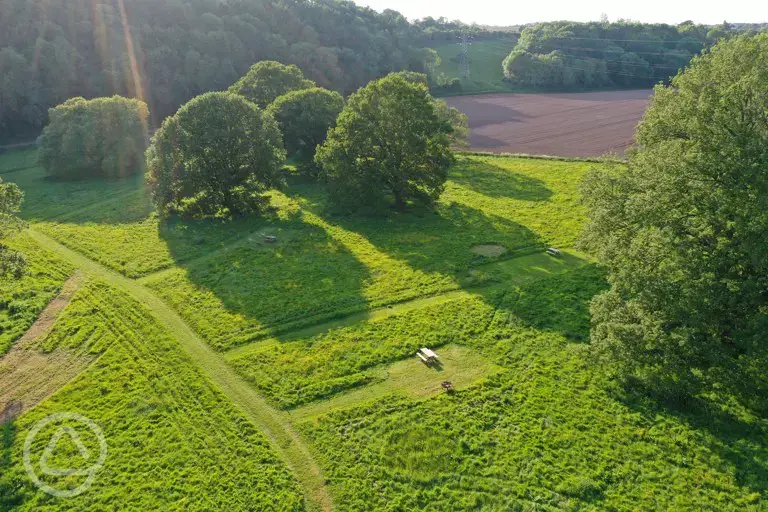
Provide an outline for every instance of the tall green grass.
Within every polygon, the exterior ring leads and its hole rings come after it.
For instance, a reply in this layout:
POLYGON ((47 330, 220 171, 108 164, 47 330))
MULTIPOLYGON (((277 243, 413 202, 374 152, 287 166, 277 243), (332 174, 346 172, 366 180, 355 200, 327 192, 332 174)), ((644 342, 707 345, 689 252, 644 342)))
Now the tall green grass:
MULTIPOLYGON (((383 398, 347 411, 330 413, 302 424, 328 477, 335 498, 347 510, 762 510, 761 496, 768 490, 768 429, 764 420, 732 404, 726 407, 702 400, 692 402, 690 407, 673 408, 617 387, 594 363, 583 340, 589 323, 584 304, 604 286, 598 270, 589 267, 522 286, 518 293, 508 293, 500 301, 484 331, 470 338, 469 344, 504 369, 473 388, 429 399, 383 398)), ((477 316, 480 324, 488 315, 477 316)))
POLYGON ((29 264, 21 280, 6 279, 0 280, 0 357, 9 350, 13 342, 22 336, 49 302, 59 291, 61 286, 74 269, 54 254, 41 248, 24 234, 18 234, 8 242, 12 249, 22 253, 29 264))
MULTIPOLYGON (((9 455, 0 459, 0 510, 45 510, 52 511, 91 510, 270 510, 293 511, 304 509, 302 494, 295 479, 271 449, 265 437, 243 414, 196 369, 176 341, 160 328, 148 310, 125 295, 103 284, 93 283, 80 290, 43 344, 44 350, 83 347, 100 358, 69 385, 6 428, 0 451, 9 455), (37 421, 57 412, 74 412, 94 420, 104 432, 109 450, 105 465, 87 492, 75 498, 56 499, 36 489, 27 478, 21 456, 27 434, 37 421)), ((79 452, 63 448, 54 452, 55 467, 83 467, 79 452)), ((31 449, 33 465, 40 458, 53 433, 45 429, 36 439, 31 449)), ((45 481, 63 489, 77 487, 83 477, 51 478, 45 481)))
POLYGON ((435 72, 449 78, 459 78, 461 82, 461 89, 458 94, 514 91, 514 87, 504 81, 502 63, 517 43, 513 40, 501 39, 473 41, 468 51, 470 70, 470 78, 464 78, 460 57, 463 50, 459 42, 436 45, 434 48, 441 57, 441 63, 435 72))

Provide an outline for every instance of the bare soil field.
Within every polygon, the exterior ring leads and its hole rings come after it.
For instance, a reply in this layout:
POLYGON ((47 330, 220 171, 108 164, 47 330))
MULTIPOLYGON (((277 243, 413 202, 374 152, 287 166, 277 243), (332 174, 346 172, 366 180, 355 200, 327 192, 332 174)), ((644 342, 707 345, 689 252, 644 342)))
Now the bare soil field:
POLYGON ((585 93, 523 94, 495 94, 446 98, 449 105, 457 108, 468 115, 470 128, 469 144, 473 150, 562 156, 567 157, 587 157, 598 156, 608 152, 622 153, 632 144, 635 128, 648 105, 652 90, 630 90, 585 93))

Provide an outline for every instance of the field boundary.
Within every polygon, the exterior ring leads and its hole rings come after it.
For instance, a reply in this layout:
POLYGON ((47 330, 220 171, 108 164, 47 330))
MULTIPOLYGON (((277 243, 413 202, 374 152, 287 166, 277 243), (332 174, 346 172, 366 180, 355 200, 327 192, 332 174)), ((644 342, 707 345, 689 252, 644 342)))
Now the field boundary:
POLYGON ((462 156, 472 156, 527 159, 571 162, 604 163, 609 162, 626 162, 626 158, 611 154, 603 157, 570 157, 551 155, 535 154, 498 152, 480 151, 474 150, 459 150, 456 153, 462 156))
POLYGON ((84 272, 103 281, 127 293, 146 306, 165 329, 176 339, 204 376, 236 404, 254 424, 261 428, 272 446, 282 457, 304 488, 307 505, 310 510, 327 512, 333 509, 332 499, 325 485, 325 479, 309 448, 294 429, 286 415, 270 406, 260 394, 243 379, 203 340, 192 330, 174 310, 147 288, 138 282, 117 273, 78 252, 66 247, 50 237, 33 229, 28 229, 29 235, 42 246, 57 253, 84 272))

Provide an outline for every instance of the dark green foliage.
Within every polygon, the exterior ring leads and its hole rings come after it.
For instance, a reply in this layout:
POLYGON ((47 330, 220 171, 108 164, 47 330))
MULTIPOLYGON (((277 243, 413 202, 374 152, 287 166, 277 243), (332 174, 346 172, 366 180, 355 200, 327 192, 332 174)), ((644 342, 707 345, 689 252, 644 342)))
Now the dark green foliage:
POLYGON ((352 95, 325 143, 317 149, 316 162, 321 168, 321 177, 327 185, 332 199, 336 204, 359 209, 379 206, 393 200, 395 208, 401 210, 412 200, 433 204, 443 192, 449 166, 453 163, 454 157, 450 147, 454 130, 450 122, 440 116, 426 85, 416 82, 399 74, 392 74, 384 78, 373 82, 352 95))
MULTIPOLYGON (((23 225, 18 216, 23 198, 23 193, 19 187, 13 183, 4 183, 0 177, 0 241, 2 241, 9 233, 18 229, 23 225)), ((19 253, 11 250, 4 244, 0 242, 0 278, 14 277, 18 279, 22 274, 26 264, 23 256, 19 253)))
POLYGON ((229 92, 243 96, 261 108, 264 109, 279 97, 292 91, 296 91, 315 87, 315 83, 305 78, 301 70, 295 65, 287 66, 281 63, 273 61, 263 61, 253 65, 245 75, 229 88, 229 92))
POLYGON ((242 0, 231 2, 184 0, 163 1, 141 0, 72 0, 43 4, 26 0, 5 0, 0 3, 0 96, 3 105, 0 114, 0 138, 34 138, 45 123, 47 110, 75 95, 89 98, 116 94, 143 99, 149 106, 155 126, 194 96, 213 90, 225 90, 255 63, 266 59, 298 65, 309 78, 321 86, 347 93, 390 71, 404 69, 424 70, 422 46, 414 43, 419 32, 394 10, 381 13, 340 0, 242 0))
POLYGON ((74 180, 86 178, 101 177, 111 179, 124 177, 142 171, 143 155, 146 146, 148 113, 146 105, 141 101, 115 96, 90 100, 75 97, 49 111, 49 121, 39 141, 39 162, 51 177, 62 180, 74 180))
POLYGON ((196 217, 244 215, 262 210, 268 201, 262 193, 280 183, 280 170, 285 158, 280 132, 274 119, 243 97, 232 93, 217 92, 200 95, 182 107, 174 116, 167 118, 153 137, 151 146, 147 152, 148 182, 152 190, 154 201, 161 213, 177 213, 183 216, 196 217))
POLYGON ((278 98, 269 106, 268 111, 276 120, 282 132, 284 142, 288 156, 296 158, 301 168, 313 168, 315 151, 318 145, 323 143, 330 128, 334 126, 337 118, 344 106, 344 100, 340 94, 320 88, 313 88, 290 92, 278 98))
POLYGON ((666 81, 689 62, 692 57, 714 41, 708 37, 709 27, 687 23, 677 25, 654 25, 621 21, 614 23, 601 22, 579 23, 563 21, 531 25, 523 30, 515 47, 502 64, 506 79, 517 86, 540 88, 577 89, 608 87, 648 87, 660 81, 666 81))
MULTIPOLYGON (((768 163, 768 66, 768 34, 750 38, 741 37, 720 43, 673 80, 670 87, 660 86, 636 136, 641 149, 630 155, 629 168, 594 172, 585 182, 584 193, 590 219, 583 238, 586 245, 606 265, 611 288, 594 300, 593 307, 593 344, 628 371, 649 374, 678 389, 709 381, 725 379, 737 384, 744 376, 736 371, 739 366, 746 370, 766 352, 765 335, 768 324, 768 163)), ((751 386, 764 386, 765 377, 755 374, 751 386)), ((759 394, 753 388, 748 396, 759 394)))

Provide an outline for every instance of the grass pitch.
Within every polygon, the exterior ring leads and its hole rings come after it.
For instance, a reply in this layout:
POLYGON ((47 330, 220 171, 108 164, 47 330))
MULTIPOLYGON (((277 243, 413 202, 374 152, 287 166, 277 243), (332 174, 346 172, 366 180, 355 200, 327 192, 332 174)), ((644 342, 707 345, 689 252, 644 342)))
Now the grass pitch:
MULTIPOLYGON (((606 286, 603 274, 585 255, 566 250, 561 260, 541 255, 542 248, 572 246, 585 219, 577 188, 590 163, 479 156, 462 156, 436 209, 370 218, 330 214, 320 188, 307 182, 273 194, 277 211, 264 218, 225 223, 162 222, 151 213, 140 179, 63 184, 46 181, 25 152, 0 156, 3 179, 18 182, 27 193, 24 215, 34 231, 10 241, 28 255, 32 271, 22 284, 0 284, 0 298, 22 316, 0 308, 6 349, 23 332, 76 268, 90 278, 35 349, 43 354, 80 353, 90 366, 50 397, 0 431, 0 509, 329 510, 762 510, 768 487, 768 426, 764 417, 717 393, 673 404, 621 386, 594 361, 589 350, 589 299, 606 286), (66 503, 38 492, 26 479, 20 454, 26 433, 39 418, 64 410, 82 413, 100 423, 110 443, 110 458, 89 492, 66 503), (446 358, 443 375, 428 371, 413 356, 424 345, 446 358), (436 388, 443 379, 455 382, 458 391, 449 395, 436 388), (478 246, 504 247, 505 251, 471 251, 478 246), (275 244, 264 243, 264 235, 278 236, 275 244)), ((76 451, 62 451, 56 460, 65 466, 75 463, 76 451)))

